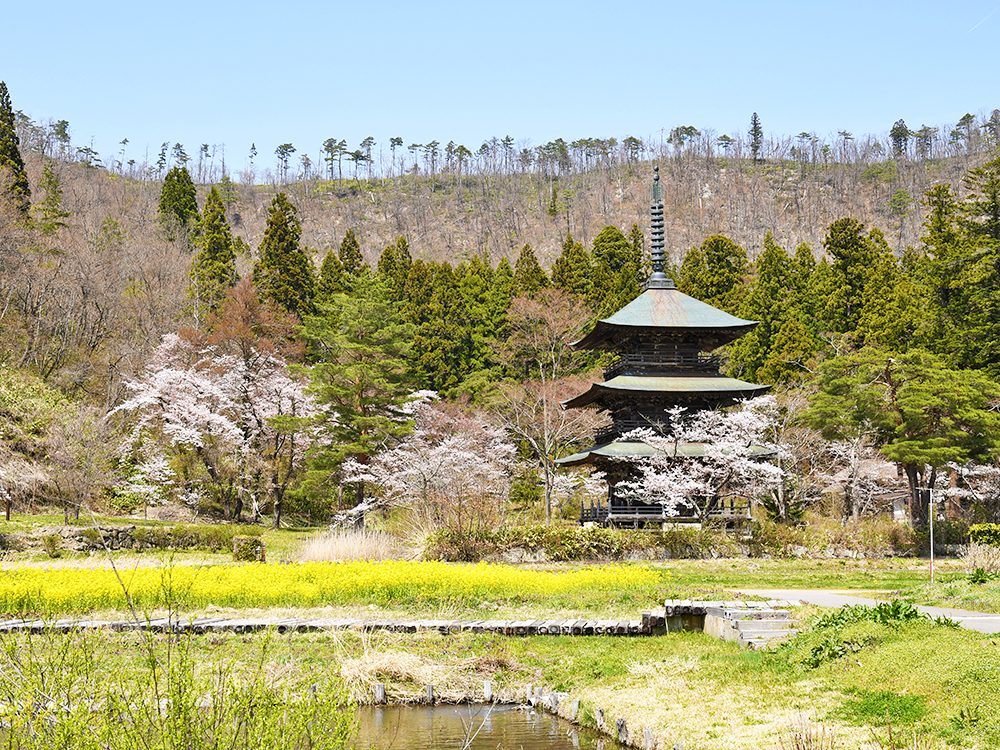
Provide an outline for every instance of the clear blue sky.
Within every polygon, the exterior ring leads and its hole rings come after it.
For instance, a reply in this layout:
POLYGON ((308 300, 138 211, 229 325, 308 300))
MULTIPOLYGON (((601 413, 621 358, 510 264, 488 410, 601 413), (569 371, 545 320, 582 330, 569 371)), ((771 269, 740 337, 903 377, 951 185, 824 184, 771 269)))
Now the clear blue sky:
POLYGON ((202 143, 225 144, 228 165, 240 170, 252 142, 257 145, 259 166, 272 166, 277 145, 287 142, 316 158, 324 138, 345 139, 352 150, 369 134, 385 149, 393 135, 408 144, 452 140, 475 151, 486 138, 512 135, 521 146, 586 137, 652 137, 681 124, 720 133, 746 133, 752 112, 758 112, 767 135, 884 133, 901 117, 912 129, 954 123, 967 111, 977 115, 1000 107, 1000 0, 792 2, 550 2, 477 3, 440 1, 226 3, 184 0, 169 3, 52 1, 8 3, 0 47, 0 78, 6 81, 14 106, 38 121, 68 119, 75 145, 91 145, 106 159, 128 137, 127 158, 154 160, 161 141, 182 142, 193 157, 202 143))

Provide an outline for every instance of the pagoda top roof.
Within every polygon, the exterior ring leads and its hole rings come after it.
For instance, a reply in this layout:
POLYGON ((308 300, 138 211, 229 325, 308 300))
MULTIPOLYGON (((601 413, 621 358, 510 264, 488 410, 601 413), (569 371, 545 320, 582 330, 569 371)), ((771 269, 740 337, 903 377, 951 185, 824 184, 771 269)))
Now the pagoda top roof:
MULTIPOLYGON (((639 441, 616 440, 555 460, 561 466, 574 466, 592 463, 594 458, 601 458, 625 460, 631 459, 636 460, 645 459, 662 456, 662 451, 646 443, 639 441)), ((678 457, 692 458, 703 456, 707 453, 709 446, 704 443, 683 443, 675 447, 678 457)), ((773 454, 772 450, 754 446, 751 450, 751 456, 755 458, 762 458, 773 454)))
POLYGON ((720 346, 736 339, 748 332, 757 325, 756 321, 743 320, 687 295, 676 289, 670 281, 666 283, 651 285, 634 300, 606 319, 599 320, 592 331, 572 345, 580 349, 601 349, 610 340, 621 338, 622 333, 630 329, 639 329, 663 332, 696 332, 715 339, 714 346, 720 346))
POLYGON ((755 384, 719 375, 689 376, 669 376, 659 375, 653 376, 619 375, 607 381, 591 383, 590 390, 561 403, 564 408, 575 408, 589 405, 600 401, 604 395, 634 392, 661 394, 699 396, 729 397, 735 400, 763 395, 771 386, 755 384))

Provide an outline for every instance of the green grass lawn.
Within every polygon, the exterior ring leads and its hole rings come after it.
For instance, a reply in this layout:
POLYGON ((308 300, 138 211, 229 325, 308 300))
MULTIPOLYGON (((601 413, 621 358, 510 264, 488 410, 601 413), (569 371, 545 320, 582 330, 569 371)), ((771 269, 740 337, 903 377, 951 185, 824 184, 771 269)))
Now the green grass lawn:
MULTIPOLYGON (((903 592, 912 590, 929 580, 929 561, 911 558, 871 560, 751 558, 667 561, 657 564, 671 572, 675 583, 692 588, 710 590, 748 588, 808 588, 840 590, 903 592)), ((935 569, 942 575, 954 575, 962 568, 959 560, 938 560, 935 569)))

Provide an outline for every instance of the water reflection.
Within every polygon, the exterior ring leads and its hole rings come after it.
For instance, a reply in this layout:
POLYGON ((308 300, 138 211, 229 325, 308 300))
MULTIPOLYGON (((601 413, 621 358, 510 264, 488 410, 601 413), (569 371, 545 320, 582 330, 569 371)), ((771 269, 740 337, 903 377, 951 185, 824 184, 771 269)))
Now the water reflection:
POLYGON ((433 748, 467 748, 471 750, 612 750, 617 744, 588 731, 579 729, 564 720, 547 713, 509 706, 463 705, 459 706, 367 706, 359 708, 359 733, 357 747, 375 750, 423 750, 433 748))

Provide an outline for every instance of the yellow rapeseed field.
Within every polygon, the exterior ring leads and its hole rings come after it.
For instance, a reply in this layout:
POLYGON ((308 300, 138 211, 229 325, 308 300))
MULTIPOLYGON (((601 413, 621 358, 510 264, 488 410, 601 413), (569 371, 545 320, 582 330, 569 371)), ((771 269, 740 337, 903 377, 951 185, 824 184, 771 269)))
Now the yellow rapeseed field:
POLYGON ((654 595, 661 580, 659 572, 640 566, 583 567, 559 572, 526 570, 502 565, 481 564, 466 566, 435 562, 384 561, 380 562, 310 563, 287 565, 257 564, 202 566, 145 567, 116 572, 110 569, 52 569, 25 567, 0 571, 0 615, 80 613, 97 610, 126 610, 126 591, 137 611, 147 611, 167 606, 185 608, 209 606, 249 608, 276 606, 306 607, 328 605, 371 604, 379 605, 455 601, 469 603, 487 600, 530 601, 577 594, 654 595))

